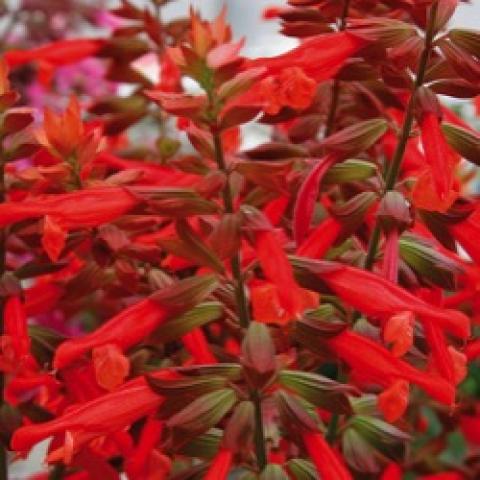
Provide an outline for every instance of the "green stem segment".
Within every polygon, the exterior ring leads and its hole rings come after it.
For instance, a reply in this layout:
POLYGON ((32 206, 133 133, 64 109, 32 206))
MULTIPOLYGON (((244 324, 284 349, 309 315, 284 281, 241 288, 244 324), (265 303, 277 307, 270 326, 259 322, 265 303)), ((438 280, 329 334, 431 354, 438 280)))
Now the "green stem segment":
MULTIPOLYGON (((425 40, 425 45, 420 60, 416 78, 406 110, 404 120, 396 149, 393 156, 392 162, 386 177, 385 192, 394 189, 398 177, 408 141, 412 128, 414 119, 416 96, 417 92, 424 82, 425 75, 433 44, 435 29, 436 18, 438 7, 438 2, 435 2, 431 7, 425 40)), ((370 270, 373 268, 381 236, 381 228, 379 222, 377 221, 371 237, 365 261, 365 269, 370 270)))
MULTIPOLYGON (((245 292, 245 288, 243 275, 241 271, 241 261, 240 254, 238 251, 234 256, 231 261, 232 274, 235 282, 235 294, 238 308, 238 312, 240 324, 243 328, 247 328, 250 321, 248 303, 245 292)), ((228 177, 228 173, 224 156, 222 143, 220 135, 217 131, 213 133, 215 155, 215 159, 218 167, 227 177, 225 186, 223 190, 223 200, 226 213, 234 213, 233 199, 233 195, 228 177)))
MULTIPOLYGON (((250 322, 249 306, 245 291, 244 279, 241 269, 241 261, 240 252, 237 252, 231 260, 231 265, 232 273, 235 283, 235 293, 240 325, 246 329, 250 322)), ((260 394, 257 390, 251 391, 251 399, 255 408, 255 427, 254 438, 257 462, 259 471, 263 470, 267 464, 267 456, 262 415, 261 398, 260 394)), ((228 177, 228 171, 224 156, 221 137, 219 132, 215 131, 212 132, 214 143, 215 158, 218 168, 226 175, 226 183, 223 192, 223 201, 226 213, 234 213, 233 194, 228 177)))
POLYGON ((254 438, 257 462, 260 473, 263 471, 267 464, 267 455, 265 443, 265 437, 263 423, 261 400, 260 393, 256 390, 251 393, 251 399, 254 405, 255 409, 255 427, 254 438))
MULTIPOLYGON (((334 79, 332 90, 332 97, 329 111, 326 123, 325 136, 326 138, 332 133, 335 121, 337 108, 338 107, 340 92, 340 80, 334 79)), ((346 25, 350 3, 350 0, 345 0, 344 2, 342 14, 340 18, 339 31, 345 31, 346 25)))
MULTIPOLYGON (((326 124, 325 137, 328 137, 333 132, 340 95, 340 81, 336 78, 333 83, 332 90, 332 98, 326 124)), ((328 443, 333 444, 335 440, 339 421, 339 414, 335 412, 332 416, 328 425, 328 429, 325 437, 328 443)), ((344 3, 339 25, 339 31, 344 31, 346 28, 347 21, 351 0, 345 0, 344 3)))

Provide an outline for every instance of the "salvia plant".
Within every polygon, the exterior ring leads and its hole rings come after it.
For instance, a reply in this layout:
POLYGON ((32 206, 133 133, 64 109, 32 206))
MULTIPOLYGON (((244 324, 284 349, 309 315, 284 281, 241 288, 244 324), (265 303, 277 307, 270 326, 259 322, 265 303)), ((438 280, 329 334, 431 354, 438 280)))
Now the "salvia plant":
POLYGON ((458 0, 290 0, 264 11, 264 21, 278 21, 283 35, 298 38, 298 46, 278 56, 250 59, 242 53, 245 39, 233 38, 225 8, 213 19, 204 19, 193 9, 182 18, 164 21, 166 0, 153 0, 145 7, 123 0, 111 12, 82 2, 26 2, 12 17, 3 36, 0 81, 0 300, 2 314, 0 348, 0 479, 16 478, 7 472, 37 444, 48 445, 42 467, 29 479, 110 480, 278 480, 418 479, 472 480, 480 477, 480 339, 474 338, 480 313, 480 201, 474 190, 480 158, 480 134, 460 115, 464 104, 480 105, 480 32, 448 27, 458 0), (34 23, 43 7, 43 22, 64 17, 64 29, 49 30, 34 23), (245 141, 260 124, 269 137, 246 149, 245 141), (145 74, 145 58, 158 67, 159 79, 145 74), (16 33, 16 22, 23 22, 23 34, 16 33))

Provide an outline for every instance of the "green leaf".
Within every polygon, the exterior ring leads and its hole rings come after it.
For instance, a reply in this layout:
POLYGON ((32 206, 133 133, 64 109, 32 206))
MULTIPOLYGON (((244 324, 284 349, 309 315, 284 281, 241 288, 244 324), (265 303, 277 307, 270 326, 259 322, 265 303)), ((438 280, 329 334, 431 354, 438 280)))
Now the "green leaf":
POLYGON ((279 465, 270 464, 265 467, 260 476, 260 480, 289 480, 287 475, 283 468, 279 465))
POLYGON ((299 429, 306 429, 312 431, 318 431, 317 423, 318 419, 313 415, 312 406, 308 405, 306 401, 301 401, 299 398, 282 391, 278 391, 275 396, 277 406, 282 419, 282 423, 286 428, 294 430, 299 429))
POLYGON ((239 216, 240 215, 225 213, 215 226, 209 238, 209 244, 218 257, 223 260, 230 258, 239 251, 241 243, 241 220, 239 216))
POLYGON ((480 136, 479 136, 468 130, 453 124, 447 123, 442 123, 442 130, 450 146, 459 153, 462 157, 478 166, 480 165, 480 136))
POLYGON ((375 449, 354 429, 347 429, 342 436, 342 445, 343 455, 349 465, 354 469, 361 472, 367 472, 373 474, 379 473, 382 467, 382 461, 377 457, 375 449))
POLYGON ((251 322, 249 326, 242 345, 242 362, 249 380, 254 387, 261 388, 265 386, 272 378, 276 371, 275 348, 267 326, 258 322, 251 322))
POLYGON ((356 431, 363 440, 380 453, 392 460, 401 461, 405 456, 407 444, 410 440, 410 436, 392 425, 385 422, 377 418, 357 415, 350 420, 349 427, 356 431))
POLYGON ((179 397, 185 396, 194 397, 194 398, 210 392, 219 390, 225 387, 227 382, 226 378, 212 376, 183 378, 179 379, 164 379, 146 375, 146 379, 148 384, 152 390, 162 396, 168 397, 172 396, 179 397))
POLYGON ((235 408, 232 415, 228 421, 224 432, 223 443, 226 448, 233 452, 245 451, 246 452, 249 450, 253 440, 253 436, 255 428, 255 409, 254 404, 250 401, 242 401, 235 408))
POLYGON ((448 290, 454 290, 456 287, 456 278, 462 271, 461 266, 445 255, 437 251, 433 246, 422 239, 410 234, 404 234, 399 241, 399 248, 402 259, 423 279, 448 290))
POLYGON ((174 318, 161 325, 152 335, 155 340, 161 343, 167 343, 176 340, 194 329, 205 325, 220 318, 223 314, 223 305, 218 302, 206 302, 195 306, 195 307, 179 317, 174 318))
POLYGON ((213 427, 224 417, 237 401, 237 397, 234 390, 228 388, 213 392, 203 395, 195 400, 186 407, 166 421, 166 425, 171 428, 177 428, 183 431, 190 432, 198 434, 204 432, 213 427))
POLYGON ((175 370, 184 375, 195 376, 201 376, 208 375, 221 376, 227 378, 231 381, 235 381, 239 380, 242 376, 242 368, 240 364, 232 363, 221 363, 213 365, 196 365, 185 367, 180 367, 175 370))
POLYGON ((182 219, 176 222, 176 230, 179 236, 180 241, 164 239, 158 242, 161 246, 171 253, 192 260, 201 265, 207 266, 220 273, 224 273, 224 266, 222 262, 217 256, 199 237, 193 230, 186 221, 182 219))
POLYGON ((377 172, 377 168, 375 164, 368 161, 357 159, 349 159, 345 161, 332 166, 325 175, 323 181, 326 184, 334 184, 364 181, 374 176, 377 172))
POLYGON ((218 285, 217 277, 213 275, 206 275, 204 276, 191 277, 179 281, 153 294, 149 298, 153 301, 157 302, 161 305, 173 310, 177 310, 181 312, 188 310, 192 308, 204 300, 211 292, 215 290, 218 285))
POLYGON ((212 459, 218 451, 222 438, 223 433, 221 429, 213 428, 202 434, 196 437, 183 446, 182 447, 179 453, 192 458, 212 459))
POLYGON ((321 146, 327 150, 333 152, 337 152, 346 155, 353 155, 365 151, 377 142, 382 135, 387 131, 388 125, 385 119, 378 118, 369 120, 358 122, 337 132, 330 136, 322 142, 321 146))
POLYGON ((314 373, 300 371, 284 370, 279 373, 278 380, 280 384, 296 393, 314 405, 338 414, 351 414, 352 410, 348 396, 358 394, 358 391, 353 387, 349 385, 339 383, 328 378, 314 373))
POLYGON ((311 462, 303 459, 290 459, 287 464, 287 470, 294 476, 295 480, 317 480, 317 471, 314 466, 311 462))

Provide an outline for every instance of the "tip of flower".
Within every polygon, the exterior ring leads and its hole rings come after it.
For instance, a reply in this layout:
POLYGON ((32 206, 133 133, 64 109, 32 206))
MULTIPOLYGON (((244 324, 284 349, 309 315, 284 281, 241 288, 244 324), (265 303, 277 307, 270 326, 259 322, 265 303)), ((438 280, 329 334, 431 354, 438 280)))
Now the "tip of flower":
POLYGON ((265 8, 262 13, 262 19, 267 20, 269 20, 276 19, 279 15, 282 10, 280 7, 272 6, 265 8))

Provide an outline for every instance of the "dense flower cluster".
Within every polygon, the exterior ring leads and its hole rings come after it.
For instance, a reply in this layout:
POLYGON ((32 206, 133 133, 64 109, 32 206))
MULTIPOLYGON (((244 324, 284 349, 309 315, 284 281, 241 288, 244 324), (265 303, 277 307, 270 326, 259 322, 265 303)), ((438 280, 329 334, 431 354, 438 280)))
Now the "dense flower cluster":
POLYGON ((27 455, 38 442, 48 441, 45 469, 32 479, 225 480, 233 475, 244 480, 475 479, 480 477, 480 384, 478 323, 480 310, 480 204, 474 189, 480 161, 480 134, 451 107, 450 97, 480 102, 480 32, 447 28, 458 0, 292 0, 266 10, 264 18, 280 20, 283 35, 299 38, 298 47, 275 57, 251 59, 242 54, 244 39, 234 39, 224 11, 207 21, 191 8, 188 17, 164 22, 161 10, 168 1, 154 0, 144 9, 124 0, 114 11, 96 11, 96 23, 112 33, 90 38, 66 36, 26 48, 7 42, 0 65, 0 289, 2 316, 0 344, 0 440, 0 479, 7 479, 8 462, 27 455), (76 95, 72 85, 65 108, 65 89, 76 70, 84 74, 87 61, 97 62, 98 83, 76 95), (268 125, 271 139, 252 148, 244 149, 245 123, 268 125), (29 96, 35 87, 50 99, 42 114, 29 96), (153 81, 140 66, 149 61, 159 69, 159 78, 153 81))

